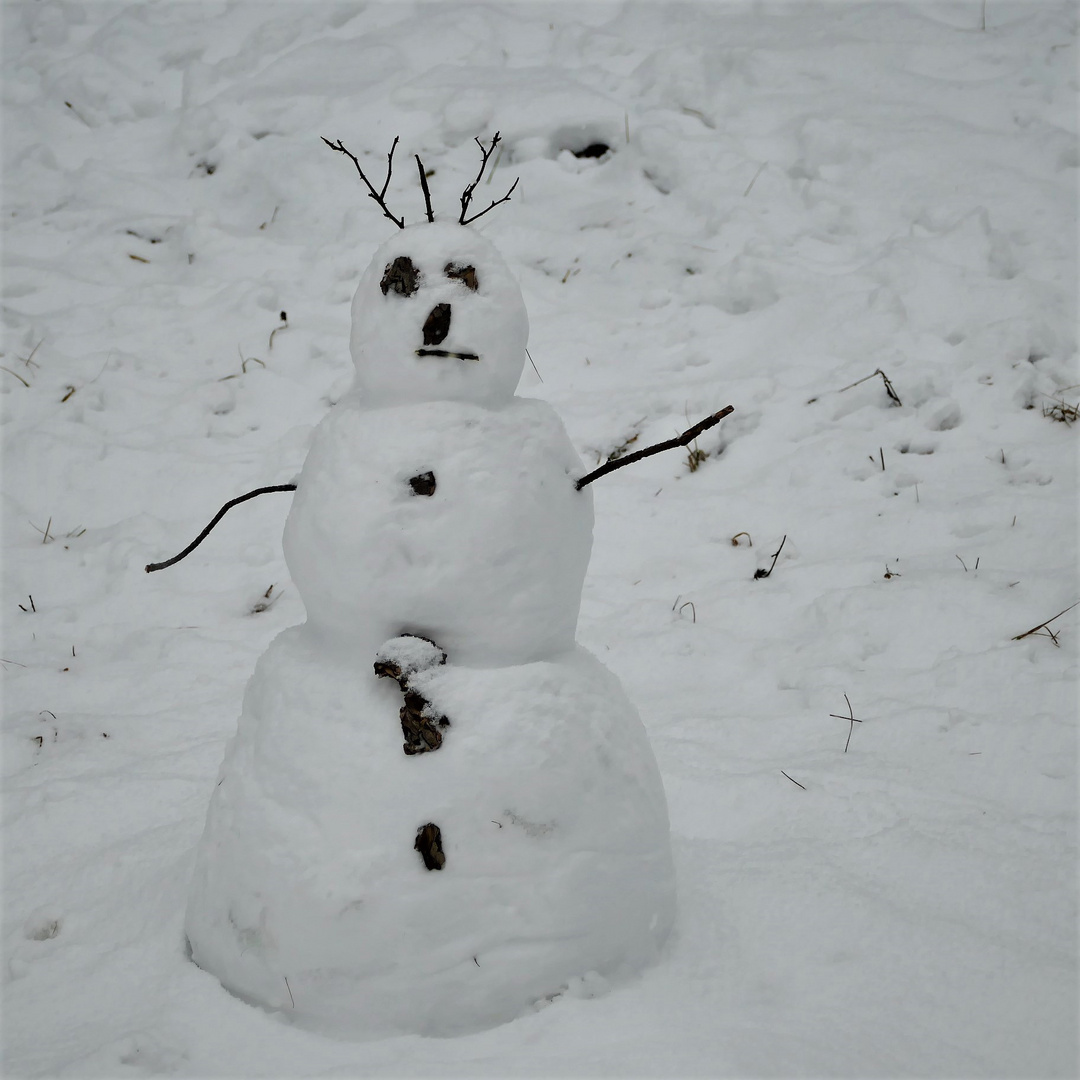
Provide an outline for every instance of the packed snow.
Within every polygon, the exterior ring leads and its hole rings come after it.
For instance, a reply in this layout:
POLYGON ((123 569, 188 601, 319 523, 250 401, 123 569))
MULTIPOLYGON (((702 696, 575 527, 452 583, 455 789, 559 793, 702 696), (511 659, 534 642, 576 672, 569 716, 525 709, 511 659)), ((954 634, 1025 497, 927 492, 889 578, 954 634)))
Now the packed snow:
MULTIPOLYGON (((80 4, 43 1, 3 5, 4 291, 0 410, 4 427, 4 1072, 24 1076, 1075 1076, 1077 1061, 1077 552, 1076 7, 1068 3, 802 4, 80 4), (652 745, 667 800, 677 882, 675 927, 652 966, 607 977, 590 957, 552 993, 523 975, 499 1025, 450 1037, 382 1034, 402 1018, 376 1015, 360 1037, 311 1031, 292 978, 259 1006, 240 999, 188 956, 184 929, 200 840, 228 743, 255 710, 273 719, 284 790, 232 805, 265 808, 245 834, 276 843, 275 804, 325 808, 352 777, 358 796, 400 780, 510 846, 522 837, 544 852, 544 800, 561 795, 563 820, 587 822, 637 770, 641 793, 659 791, 640 748, 652 745), (434 631, 477 623, 464 609, 379 627, 351 690, 333 656, 335 613, 311 646, 302 567, 286 565, 313 455, 335 426, 362 458, 349 473, 408 482, 428 452, 451 464, 491 417, 521 416, 487 433, 503 446, 484 460, 494 485, 531 484, 666 440, 729 403, 735 413, 693 443, 597 479, 591 562, 586 516, 553 539, 544 494, 488 537, 477 520, 414 531, 430 590, 501 552, 491 589, 522 588, 522 618, 502 612, 478 655, 464 660, 434 631), (531 362, 475 399, 462 387, 394 401, 394 378, 370 386, 384 430, 351 426, 350 302, 377 250, 449 225, 495 131, 502 142, 475 190, 478 208, 514 193, 466 231, 493 244, 524 296, 531 362), (450 719, 437 753, 403 754, 402 690, 370 667, 380 653, 450 719), (516 738, 522 712, 568 726, 558 696, 577 685, 595 720, 542 747, 516 738), (487 714, 511 774, 492 767, 468 790, 463 715, 487 714), (585 573, 574 650, 560 655, 516 635, 575 635, 546 578, 585 573), (178 553, 229 498, 296 479, 300 487, 238 505, 183 562, 148 576, 143 566, 178 553), (341 139, 379 186, 394 137, 401 137, 386 200, 408 227, 399 231, 368 196, 350 161, 320 141, 341 139), (644 724, 628 741, 584 739, 626 713, 620 683, 644 724), (373 700, 392 720, 378 735, 347 719, 343 703, 373 700), (402 629, 432 638, 446 664, 393 642, 402 629), (413 154, 427 167, 436 225, 428 226, 413 154), (300 693, 319 715, 288 725, 289 695, 300 693), (458 565, 427 562, 439 542, 462 551, 458 565), (486 418, 458 432, 449 416, 486 418)), ((484 962, 460 922, 367 956, 435 973, 414 1016, 487 1009, 512 960, 484 962), (485 979, 472 1003, 455 998, 444 975, 463 961, 485 979)), ((484 501, 463 469, 435 491, 381 507, 387 524, 451 491, 484 501)), ((336 562, 359 512, 343 504, 310 527, 336 562)), ((357 850, 347 821, 327 811, 311 860, 357 850)), ((386 861, 386 889, 420 861, 411 826, 386 861)), ((563 905, 554 877, 531 899, 538 939, 563 905)), ((337 584, 330 612, 378 565, 366 549, 337 584)), ((583 947, 604 951, 603 928, 582 908, 583 947)), ((302 948, 340 949, 316 920, 302 948)), ((379 605, 401 586, 389 571, 365 601, 379 605)), ((419 880, 450 892, 465 879, 425 870, 419 880)), ((466 333, 439 348, 482 354, 466 333)), ((217 866, 240 875, 251 851, 217 866)))

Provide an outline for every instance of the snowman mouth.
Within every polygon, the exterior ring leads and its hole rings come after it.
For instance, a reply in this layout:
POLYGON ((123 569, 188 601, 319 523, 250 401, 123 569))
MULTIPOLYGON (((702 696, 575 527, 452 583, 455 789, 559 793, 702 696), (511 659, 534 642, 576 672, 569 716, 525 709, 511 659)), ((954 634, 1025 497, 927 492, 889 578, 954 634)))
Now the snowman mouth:
POLYGON ((429 356, 453 358, 478 361, 480 358, 477 354, 469 352, 460 352, 441 349, 425 348, 419 348, 415 350, 417 356, 429 356))

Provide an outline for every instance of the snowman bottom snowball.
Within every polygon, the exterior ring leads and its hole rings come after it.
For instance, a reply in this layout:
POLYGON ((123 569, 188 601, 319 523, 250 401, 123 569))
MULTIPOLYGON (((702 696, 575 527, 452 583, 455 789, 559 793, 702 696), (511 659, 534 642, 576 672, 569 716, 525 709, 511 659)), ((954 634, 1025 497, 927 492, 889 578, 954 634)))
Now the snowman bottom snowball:
POLYGON ((438 752, 403 754, 402 692, 394 680, 364 670, 346 653, 334 655, 306 624, 281 633, 258 663, 212 801, 198 856, 185 925, 194 961, 242 999, 276 1011, 302 1026, 347 1039, 402 1034, 452 1036, 504 1023, 561 993, 625 978, 656 960, 674 918, 674 878, 664 791, 644 728, 616 678, 580 646, 547 661, 490 669, 438 665, 413 684, 450 724, 438 752))

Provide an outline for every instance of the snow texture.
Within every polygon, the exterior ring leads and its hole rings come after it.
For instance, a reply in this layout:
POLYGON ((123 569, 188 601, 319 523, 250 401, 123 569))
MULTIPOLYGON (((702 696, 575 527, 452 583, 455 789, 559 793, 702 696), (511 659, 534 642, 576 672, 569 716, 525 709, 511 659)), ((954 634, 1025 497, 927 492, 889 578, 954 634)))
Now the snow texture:
MULTIPOLYGON (((1075 1077, 1077 1073, 1077 607, 1021 638, 1080 599, 1077 559, 1077 94, 1076 7, 1067 2, 571 4, 35 3, 0 5, 3 95, 3 440, 3 1031, 5 1075, 82 1077, 619 1076, 1075 1077), (351 163, 319 140, 341 138, 380 186, 393 136, 401 136, 387 198, 411 227, 424 221, 413 152, 425 161, 437 220, 449 224, 495 130, 503 140, 476 192, 483 207, 522 177, 512 199, 475 223, 519 280, 532 326, 519 394, 552 404, 586 467, 671 436, 729 403, 737 411, 697 441, 703 460, 672 450, 597 480, 593 553, 584 584, 577 637, 621 680, 648 730, 669 802, 679 904, 659 963, 607 993, 603 977, 574 978, 551 1004, 493 1029, 452 1038, 330 1039, 240 1001, 185 956, 183 924, 197 843, 246 684, 271 639, 306 617, 280 546, 292 495, 268 494, 234 509, 194 554, 160 574, 142 568, 179 551, 228 498, 297 476, 315 428, 351 385, 350 303, 363 270, 384 241, 405 239, 368 197, 351 163)), ((403 694, 387 677, 373 691, 397 703, 403 694)))

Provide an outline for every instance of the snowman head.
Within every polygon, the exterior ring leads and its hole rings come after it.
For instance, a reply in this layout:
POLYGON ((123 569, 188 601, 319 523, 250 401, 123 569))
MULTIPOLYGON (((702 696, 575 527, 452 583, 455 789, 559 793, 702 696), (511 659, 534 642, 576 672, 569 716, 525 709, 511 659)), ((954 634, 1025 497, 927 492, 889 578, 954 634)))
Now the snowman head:
POLYGON ((351 353, 357 372, 355 385, 369 405, 380 406, 437 400, 469 401, 490 406, 504 403, 512 398, 524 364, 529 325, 520 288, 493 245, 466 226, 435 221, 403 228, 377 250, 360 282, 352 304, 351 353))

